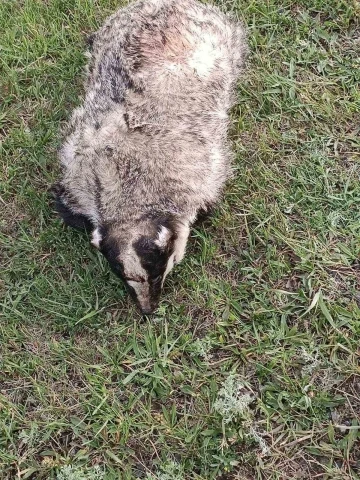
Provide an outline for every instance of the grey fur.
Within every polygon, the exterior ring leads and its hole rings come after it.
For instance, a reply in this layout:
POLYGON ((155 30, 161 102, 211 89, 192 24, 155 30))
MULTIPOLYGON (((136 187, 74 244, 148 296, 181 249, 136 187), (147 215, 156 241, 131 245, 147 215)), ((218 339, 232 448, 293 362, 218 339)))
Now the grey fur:
POLYGON ((87 72, 86 93, 83 105, 75 110, 69 123, 68 135, 60 152, 62 176, 55 188, 58 209, 65 222, 73 226, 83 225, 94 230, 93 243, 104 253, 115 270, 126 282, 143 312, 148 314, 157 307, 163 281, 171 266, 183 258, 190 227, 201 210, 206 210, 217 201, 230 171, 231 150, 227 141, 228 111, 234 101, 234 88, 242 67, 247 48, 243 27, 215 7, 202 4, 195 0, 141 0, 116 12, 92 38, 92 50, 87 72))

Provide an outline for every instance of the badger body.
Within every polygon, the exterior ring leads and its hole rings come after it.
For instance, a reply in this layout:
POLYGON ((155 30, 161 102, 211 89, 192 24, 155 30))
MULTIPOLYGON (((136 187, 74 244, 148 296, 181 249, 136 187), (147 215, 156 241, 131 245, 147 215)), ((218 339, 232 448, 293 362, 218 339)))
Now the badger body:
POLYGON ((124 281, 143 313, 151 313, 157 307, 163 282, 173 265, 183 258, 190 228, 200 211, 205 211, 217 201, 230 171, 231 151, 227 138, 228 112, 234 101, 234 88, 247 50, 243 27, 211 5, 202 4, 195 0, 141 0, 115 12, 92 37, 92 48, 88 65, 83 104, 74 111, 69 123, 67 136, 59 153, 62 173, 59 181, 54 187, 57 208, 65 223, 76 228, 86 228, 92 232, 92 242, 107 258, 112 268, 124 281))

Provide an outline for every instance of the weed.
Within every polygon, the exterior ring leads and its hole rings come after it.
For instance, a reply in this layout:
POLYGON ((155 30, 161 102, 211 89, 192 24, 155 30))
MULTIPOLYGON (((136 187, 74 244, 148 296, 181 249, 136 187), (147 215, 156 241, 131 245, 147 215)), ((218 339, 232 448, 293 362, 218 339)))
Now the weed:
POLYGON ((57 176, 56 150, 60 141, 59 131, 82 94, 85 37, 122 3, 116 0, 0 0, 0 480, 26 479, 91 478, 98 471, 103 480, 151 478, 284 480, 318 478, 337 480, 360 479, 360 388, 359 365, 360 319, 360 201, 359 126, 360 122, 359 7, 355 1, 298 0, 217 0, 217 5, 244 20, 248 27, 251 52, 248 69, 238 88, 230 133, 235 152, 234 176, 213 218, 193 231, 185 261, 167 278, 162 303, 154 320, 143 321, 102 257, 90 245, 87 237, 64 227, 51 209, 47 189, 57 176))

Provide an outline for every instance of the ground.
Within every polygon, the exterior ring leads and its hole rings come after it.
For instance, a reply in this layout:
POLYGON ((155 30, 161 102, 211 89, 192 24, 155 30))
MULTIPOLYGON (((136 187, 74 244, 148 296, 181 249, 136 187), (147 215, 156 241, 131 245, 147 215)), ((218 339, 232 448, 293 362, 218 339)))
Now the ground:
POLYGON ((114 0, 0 0, 0 209, 1 213, 0 348, 0 479, 106 480, 111 479, 205 480, 214 479, 360 479, 360 271, 359 92, 360 70, 359 4, 354 0, 219 0, 219 6, 244 20, 248 28, 251 51, 248 66, 239 85, 230 134, 236 154, 234 175, 213 218, 193 230, 186 259, 169 277, 157 316, 143 321, 102 257, 90 246, 88 238, 61 225, 49 203, 48 189, 57 174, 56 150, 61 139, 60 130, 81 93, 86 38, 120 2, 114 0))

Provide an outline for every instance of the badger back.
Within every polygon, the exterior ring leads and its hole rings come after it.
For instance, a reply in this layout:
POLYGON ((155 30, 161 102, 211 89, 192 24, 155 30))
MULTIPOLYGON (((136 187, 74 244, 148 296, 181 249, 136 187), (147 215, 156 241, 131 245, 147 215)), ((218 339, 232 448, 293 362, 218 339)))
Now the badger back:
POLYGON ((246 52, 245 34, 241 25, 215 7, 202 4, 195 0, 141 0, 115 13, 96 34, 93 43, 93 59, 90 70, 96 69, 98 74, 90 76, 90 83, 95 90, 100 76, 104 95, 120 102, 124 99, 127 89, 146 95, 148 108, 154 113, 175 114, 195 112, 211 110, 217 105, 223 109, 231 107, 231 94, 246 52))
POLYGON ((195 211, 216 200, 228 175, 231 155, 226 137, 228 122, 227 112, 233 101, 234 84, 239 74, 246 51, 244 30, 240 25, 214 7, 192 0, 141 0, 115 13, 94 36, 91 57, 89 63, 84 106, 75 111, 70 124, 70 133, 62 151, 62 162, 66 167, 64 181, 71 184, 82 210, 90 209, 91 218, 98 224, 99 217, 111 220, 121 211, 125 216, 127 210, 163 202, 165 197, 171 200, 171 208, 175 211, 182 209, 195 211))

